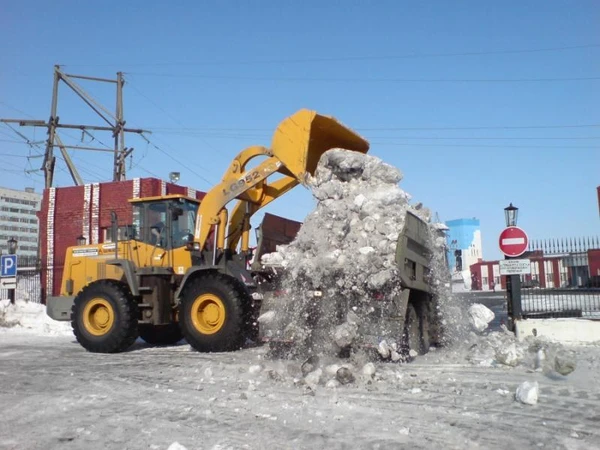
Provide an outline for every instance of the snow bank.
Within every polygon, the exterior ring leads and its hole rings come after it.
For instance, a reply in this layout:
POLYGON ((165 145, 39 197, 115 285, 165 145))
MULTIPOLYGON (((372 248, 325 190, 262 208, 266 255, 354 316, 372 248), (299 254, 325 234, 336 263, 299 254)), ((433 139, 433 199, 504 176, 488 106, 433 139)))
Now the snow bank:
POLYGON ((70 322, 63 322, 55 321, 46 315, 45 305, 37 303, 33 303, 18 299, 14 305, 7 300, 0 300, 0 332, 10 330, 22 330, 38 334, 61 335, 72 335, 72 330, 70 322))

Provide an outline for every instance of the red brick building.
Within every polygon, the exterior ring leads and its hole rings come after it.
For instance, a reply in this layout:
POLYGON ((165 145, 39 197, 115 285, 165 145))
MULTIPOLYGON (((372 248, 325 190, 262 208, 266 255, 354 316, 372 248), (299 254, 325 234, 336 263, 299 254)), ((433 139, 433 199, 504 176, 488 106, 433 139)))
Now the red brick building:
MULTIPOLYGON (((590 282, 600 277, 600 249, 595 248, 583 251, 546 254, 541 250, 527 252, 519 258, 530 260, 531 268, 531 275, 522 275, 521 279, 525 286, 545 288, 572 287, 585 287, 590 282)), ((499 261, 480 261, 470 266, 472 285, 472 290, 493 290, 495 284, 495 289, 506 289, 506 276, 500 276, 499 261)))

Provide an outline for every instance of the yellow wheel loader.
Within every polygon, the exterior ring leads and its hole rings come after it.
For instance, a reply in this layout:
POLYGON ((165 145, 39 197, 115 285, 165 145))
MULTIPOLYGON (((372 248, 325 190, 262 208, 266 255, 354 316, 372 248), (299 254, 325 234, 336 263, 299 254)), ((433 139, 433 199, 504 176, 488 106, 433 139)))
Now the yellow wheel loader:
POLYGON ((333 118, 308 110, 301 110, 280 123, 275 131, 270 148, 254 146, 245 149, 236 156, 223 176, 221 183, 212 188, 200 202, 181 195, 174 195, 130 200, 133 210, 133 223, 124 239, 120 239, 118 218, 113 211, 112 243, 69 247, 67 251, 60 295, 47 298, 47 314, 55 320, 70 320, 78 342, 89 351, 109 353, 126 350, 140 336, 150 344, 173 344, 183 337, 198 351, 213 352, 235 350, 243 345, 246 338, 256 339, 258 331, 254 326, 261 302, 247 264, 251 257, 249 247, 250 219, 253 214, 313 175, 321 155, 329 149, 340 148, 366 153, 369 148, 368 142, 333 118), (250 161, 261 161, 250 167, 250 161))

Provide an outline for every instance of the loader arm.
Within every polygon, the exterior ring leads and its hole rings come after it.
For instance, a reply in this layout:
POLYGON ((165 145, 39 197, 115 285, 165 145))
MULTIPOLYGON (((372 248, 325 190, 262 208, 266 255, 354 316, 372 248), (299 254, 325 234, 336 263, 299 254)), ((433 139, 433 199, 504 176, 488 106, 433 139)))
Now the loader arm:
POLYGON ((284 194, 299 184, 298 180, 290 176, 286 176, 268 184, 263 187, 263 196, 259 204, 240 199, 233 208, 231 216, 229 220, 229 232, 226 247, 232 251, 235 251, 241 239, 241 252, 247 252, 249 247, 250 219, 256 212, 284 194))
POLYGON ((203 250, 213 227, 217 226, 215 249, 221 250, 226 247, 234 251, 241 237, 243 252, 248 249, 250 218, 257 211, 299 184, 304 184, 309 175, 314 175, 320 157, 329 149, 340 148, 366 153, 370 144, 363 138, 331 117, 318 114, 314 111, 303 109, 281 122, 275 131, 270 149, 260 146, 249 147, 238 154, 225 173, 220 184, 209 190, 203 199, 199 208, 194 234, 194 241, 203 250), (226 205, 234 199, 240 200, 232 210, 230 221, 226 205), (257 157, 267 158, 252 168, 247 168, 248 162, 257 157), (270 183, 267 182, 267 178, 277 172, 284 176, 270 183), (226 242, 226 231, 228 223, 230 235, 226 242))

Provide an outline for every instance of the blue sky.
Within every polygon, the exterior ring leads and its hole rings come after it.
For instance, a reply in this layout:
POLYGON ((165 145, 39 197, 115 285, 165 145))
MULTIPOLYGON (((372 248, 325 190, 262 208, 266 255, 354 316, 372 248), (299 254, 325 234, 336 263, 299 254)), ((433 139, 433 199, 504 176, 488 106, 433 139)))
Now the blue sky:
MULTIPOLYGON (((446 220, 474 217, 481 219, 484 259, 498 259, 497 238, 504 225, 503 208, 512 202, 520 208, 520 224, 533 239, 599 235, 599 213, 595 188, 600 184, 600 38, 598 34, 600 3, 592 1, 420 2, 386 1, 280 1, 178 2, 4 2, 0 16, 0 117, 48 119, 50 110, 53 64, 62 64, 66 73, 114 78, 116 71, 125 71, 124 105, 127 125, 152 130, 149 144, 137 136, 127 136, 126 145, 135 148, 128 177, 167 176, 170 171, 181 171, 181 184, 205 190, 218 181, 231 159, 247 145, 268 145, 274 128, 285 117, 304 107, 335 116, 371 141, 371 153, 400 168, 405 176, 400 186, 446 220)), ((42 173, 24 171, 38 168, 42 159, 26 157, 42 150, 28 148, 12 130, 0 125, 1 185, 20 189, 28 185, 43 189, 42 173)), ((86 182, 111 178, 111 154, 75 151, 71 152, 86 182)), ((266 210, 301 221, 314 206, 310 194, 300 186, 266 210)), ((59 112, 62 123, 101 123, 64 85, 60 87, 59 112)), ((80 82, 96 99, 113 109, 115 92, 104 86, 80 82)), ((69 144, 89 145, 92 138, 72 132, 60 135, 69 144)), ((44 140, 44 129, 18 128, 32 140, 44 140)), ((68 185, 71 181, 59 160, 55 184, 68 185)), ((109 134, 97 132, 91 144, 112 144, 109 134)))

